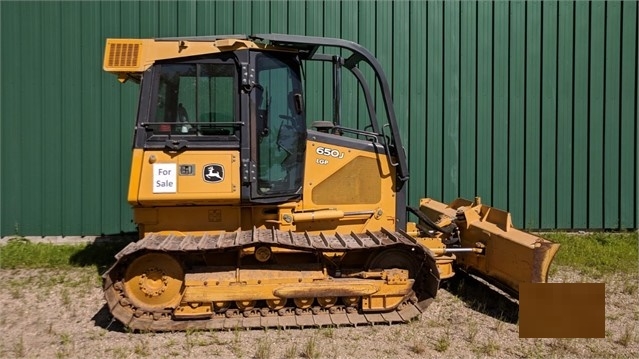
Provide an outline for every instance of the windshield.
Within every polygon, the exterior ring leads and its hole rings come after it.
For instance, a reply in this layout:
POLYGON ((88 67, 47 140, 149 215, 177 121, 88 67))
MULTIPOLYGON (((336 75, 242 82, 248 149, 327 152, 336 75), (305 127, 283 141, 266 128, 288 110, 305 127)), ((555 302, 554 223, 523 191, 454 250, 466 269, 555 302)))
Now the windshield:
POLYGON ((155 135, 229 136, 235 132, 236 104, 235 75, 236 71, 234 64, 204 63, 195 64, 162 64, 159 68, 159 79, 157 96, 151 114, 147 129, 155 135))
POLYGON ((306 135, 305 117, 303 112, 301 83, 298 71, 298 65, 286 62, 277 56, 265 52, 256 55, 256 68, 258 85, 254 91, 254 100, 256 111, 256 128, 258 140, 258 195, 272 195, 293 194, 299 192, 302 184, 303 164, 306 135))

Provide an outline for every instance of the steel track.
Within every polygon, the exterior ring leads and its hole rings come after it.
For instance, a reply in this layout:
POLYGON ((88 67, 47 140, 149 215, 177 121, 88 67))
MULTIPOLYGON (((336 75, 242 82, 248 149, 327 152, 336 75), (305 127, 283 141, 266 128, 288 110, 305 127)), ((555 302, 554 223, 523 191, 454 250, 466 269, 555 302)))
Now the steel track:
POLYGON ((332 233, 310 234, 276 230, 254 229, 246 231, 228 232, 217 235, 191 236, 150 234, 138 242, 132 243, 116 254, 116 263, 103 275, 105 297, 109 310, 116 319, 131 329, 157 331, 176 331, 204 329, 265 328, 271 327, 294 328, 333 326, 351 326, 402 323, 410 321, 420 315, 432 301, 436 295, 439 284, 439 276, 433 255, 406 233, 385 230, 374 232, 342 234, 332 233), (328 308, 313 307, 308 309, 288 307, 275 311, 265 307, 242 312, 236 309, 230 309, 223 313, 213 313, 210 318, 179 320, 173 318, 170 310, 154 312, 146 312, 134 307, 128 299, 122 285, 122 274, 128 260, 140 253, 151 251, 178 253, 218 252, 255 246, 266 245, 297 250, 317 252, 341 252, 399 248, 413 252, 422 262, 421 268, 417 274, 413 293, 409 296, 394 310, 388 312, 364 313, 355 308, 338 305, 328 308))

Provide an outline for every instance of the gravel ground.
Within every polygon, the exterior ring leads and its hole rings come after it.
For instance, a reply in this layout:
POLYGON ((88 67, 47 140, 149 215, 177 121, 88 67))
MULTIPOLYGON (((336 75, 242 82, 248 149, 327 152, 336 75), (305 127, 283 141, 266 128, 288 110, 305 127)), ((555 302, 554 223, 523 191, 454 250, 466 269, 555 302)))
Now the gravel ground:
POLYGON ((142 357, 161 358, 178 357, 201 358, 349 358, 488 357, 511 358, 545 357, 608 358, 639 357, 639 275, 598 278, 587 278, 568 268, 559 268, 551 278, 552 282, 606 282, 606 339, 518 339, 518 304, 489 289, 470 277, 461 276, 443 286, 435 301, 421 318, 408 324, 376 326, 282 330, 274 329, 261 330, 207 331, 171 333, 131 333, 117 323, 113 323, 102 298, 99 275, 91 268, 76 268, 68 270, 0 270, 0 357, 53 358, 133 358, 142 357))

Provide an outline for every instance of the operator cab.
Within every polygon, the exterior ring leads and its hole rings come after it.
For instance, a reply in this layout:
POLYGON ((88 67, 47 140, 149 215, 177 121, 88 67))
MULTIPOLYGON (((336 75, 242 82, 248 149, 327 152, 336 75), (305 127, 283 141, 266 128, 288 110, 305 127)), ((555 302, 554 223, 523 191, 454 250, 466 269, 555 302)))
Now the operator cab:
POLYGON ((136 147, 180 152, 186 150, 213 150, 220 149, 240 151, 245 173, 242 180, 252 188, 242 196, 251 200, 282 201, 298 198, 301 192, 306 135, 306 128, 299 60, 294 52, 276 52, 251 50, 238 51, 156 62, 149 70, 142 82, 142 104, 140 108, 136 138, 136 147), (250 84, 242 84, 242 70, 254 74, 250 84))
MULTIPOLYGON (((380 64, 368 50, 350 41, 304 36, 270 34, 248 36, 236 35, 207 38, 167 38, 144 42, 154 51, 131 68, 139 69, 144 67, 144 71, 125 71, 129 58, 122 56, 134 43, 123 40, 122 51, 118 50, 119 43, 114 41, 109 45, 115 56, 105 56, 105 68, 118 68, 108 61, 122 57, 120 78, 132 77, 141 81, 141 96, 135 136, 135 148, 145 152, 160 151, 170 156, 187 152, 188 156, 179 156, 177 163, 201 154, 190 166, 178 163, 180 176, 186 176, 202 167, 207 169, 210 150, 225 157, 228 166, 238 166, 232 184, 224 188, 227 198, 209 194, 211 188, 198 184, 197 196, 188 178, 179 177, 175 196, 153 196, 150 192, 146 203, 183 204, 213 203, 276 204, 306 201, 300 208, 367 207, 364 211, 354 210, 347 213, 381 213, 373 204, 387 203, 390 199, 382 199, 382 185, 373 178, 389 178, 393 183, 383 185, 396 193, 394 209, 384 211, 401 228, 405 223, 405 184, 408 178, 407 160, 400 139, 389 87, 380 64), (332 122, 324 116, 308 119, 315 122, 308 126, 303 87, 310 80, 303 76, 308 63, 332 66, 332 73, 322 66, 319 77, 325 86, 328 73, 332 74, 332 103, 320 105, 325 109, 332 108, 332 122), (356 87, 349 89, 366 103, 353 118, 341 120, 342 84, 343 69, 351 73, 356 87), (321 53, 320 50, 336 51, 342 55, 321 53), (329 181, 325 171, 336 172, 329 181), (325 199, 330 196, 343 199, 325 199), (190 191, 193 195, 180 195, 190 191), (306 175, 308 184, 303 186, 306 175)), ((313 80, 317 80, 318 67, 314 67, 313 80)), ((313 102, 317 101, 317 94, 313 92, 313 102)))

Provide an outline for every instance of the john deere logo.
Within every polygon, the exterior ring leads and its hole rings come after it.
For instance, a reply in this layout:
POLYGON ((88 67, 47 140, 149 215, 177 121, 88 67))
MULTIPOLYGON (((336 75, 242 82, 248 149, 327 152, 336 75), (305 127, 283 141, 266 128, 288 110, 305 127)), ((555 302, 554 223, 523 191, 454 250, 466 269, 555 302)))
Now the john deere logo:
POLYGON ((203 167, 203 175, 204 181, 211 183, 215 183, 220 182, 224 180, 224 167, 219 164, 210 164, 203 167))

